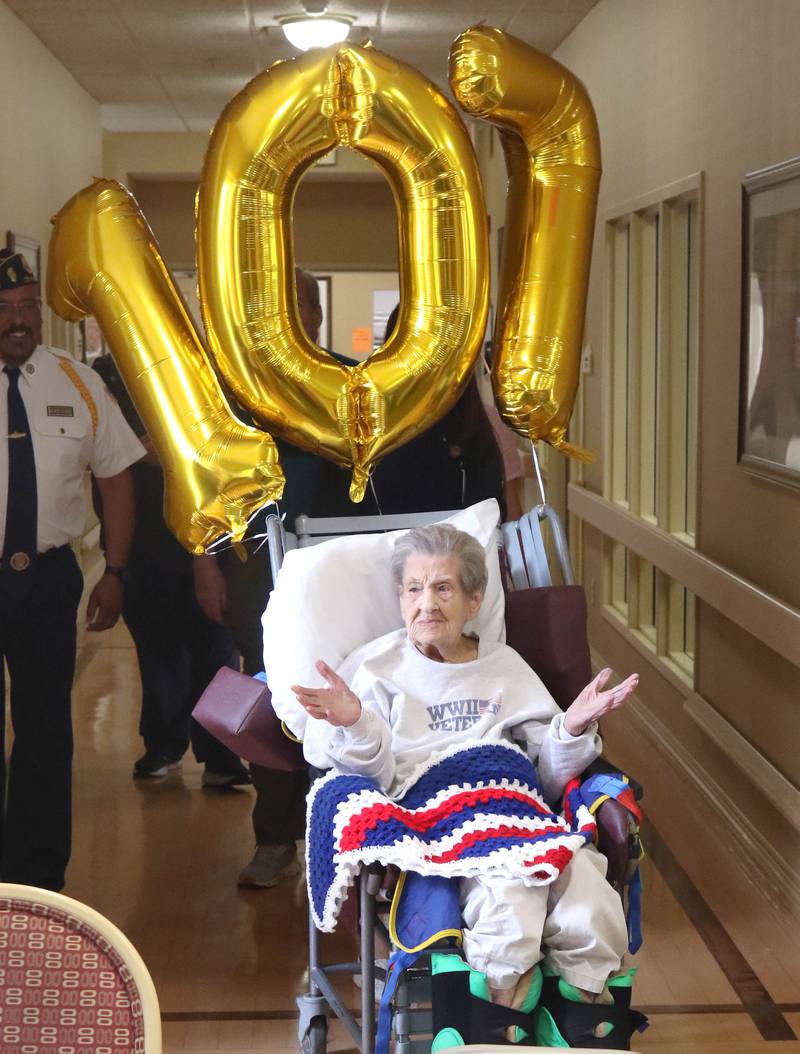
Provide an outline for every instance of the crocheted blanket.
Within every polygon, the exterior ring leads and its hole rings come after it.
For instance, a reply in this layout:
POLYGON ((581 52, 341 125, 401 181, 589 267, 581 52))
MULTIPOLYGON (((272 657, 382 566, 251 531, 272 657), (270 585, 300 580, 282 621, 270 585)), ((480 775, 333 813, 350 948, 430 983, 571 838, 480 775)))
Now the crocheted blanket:
POLYGON ((555 814, 542 799, 535 768, 523 751, 508 743, 474 742, 451 748, 420 767, 397 800, 390 799, 371 778, 332 772, 314 784, 308 800, 306 850, 309 900, 317 927, 327 933, 335 929, 339 909, 360 867, 377 862, 426 875, 464 877, 495 872, 524 879, 535 886, 553 882, 580 848, 595 836, 595 820, 580 797, 577 780, 566 791, 563 816, 555 814))

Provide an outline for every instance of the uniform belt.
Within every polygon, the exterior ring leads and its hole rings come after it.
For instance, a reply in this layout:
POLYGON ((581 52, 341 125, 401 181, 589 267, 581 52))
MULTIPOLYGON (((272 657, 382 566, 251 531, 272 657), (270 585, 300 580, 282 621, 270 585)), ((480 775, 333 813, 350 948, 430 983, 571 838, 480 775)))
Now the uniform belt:
POLYGON ((64 543, 66 544, 49 549, 42 553, 37 554, 36 558, 38 562, 65 555, 70 552, 72 547, 69 543, 64 543))

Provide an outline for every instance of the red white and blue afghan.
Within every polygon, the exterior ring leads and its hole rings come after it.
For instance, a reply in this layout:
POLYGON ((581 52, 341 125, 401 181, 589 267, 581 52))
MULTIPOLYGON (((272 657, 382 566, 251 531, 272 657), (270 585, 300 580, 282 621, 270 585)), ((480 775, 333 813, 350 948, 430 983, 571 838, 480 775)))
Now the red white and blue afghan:
POLYGON ((542 798, 535 767, 523 751, 509 743, 483 742, 455 746, 421 766, 399 800, 390 799, 370 777, 331 773, 313 785, 308 804, 306 849, 309 898, 316 926, 327 933, 335 929, 339 909, 360 867, 376 862, 427 875, 462 877, 493 873, 522 878, 534 886, 553 883, 579 849, 596 835, 595 819, 580 795, 577 781, 566 791, 563 816, 555 814, 542 798))

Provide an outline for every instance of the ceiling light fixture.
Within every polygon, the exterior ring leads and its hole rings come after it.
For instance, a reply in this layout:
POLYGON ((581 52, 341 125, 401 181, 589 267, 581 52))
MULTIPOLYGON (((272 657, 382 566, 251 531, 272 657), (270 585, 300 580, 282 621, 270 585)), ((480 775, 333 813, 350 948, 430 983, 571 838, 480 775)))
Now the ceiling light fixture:
POLYGON ((347 37, 354 18, 347 16, 317 15, 308 14, 296 16, 284 16, 278 20, 289 43, 302 52, 312 48, 329 46, 344 41, 347 37))

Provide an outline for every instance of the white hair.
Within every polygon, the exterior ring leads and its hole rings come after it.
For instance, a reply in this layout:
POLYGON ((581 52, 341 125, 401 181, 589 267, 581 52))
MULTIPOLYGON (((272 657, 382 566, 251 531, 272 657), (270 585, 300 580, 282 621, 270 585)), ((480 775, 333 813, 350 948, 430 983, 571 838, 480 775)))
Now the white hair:
POLYGON ((454 556, 459 559, 459 578, 462 588, 467 595, 484 594, 487 586, 488 574, 484 550, 480 543, 471 535, 448 524, 436 524, 413 529, 400 537, 395 544, 392 559, 392 577, 398 587, 402 587, 405 564, 411 555, 454 556))

